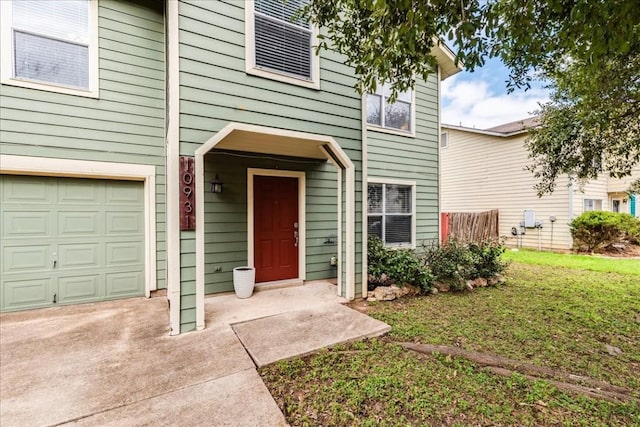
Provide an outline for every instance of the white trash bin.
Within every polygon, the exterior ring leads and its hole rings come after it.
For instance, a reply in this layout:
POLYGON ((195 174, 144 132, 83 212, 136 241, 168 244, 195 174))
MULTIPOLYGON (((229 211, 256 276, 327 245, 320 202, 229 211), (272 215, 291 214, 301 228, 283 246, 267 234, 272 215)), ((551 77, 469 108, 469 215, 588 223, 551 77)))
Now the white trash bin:
POLYGON ((234 290, 237 297, 242 299, 249 298, 252 294, 254 289, 255 281, 255 268, 247 266, 243 266, 234 268, 233 273, 233 278, 234 290))

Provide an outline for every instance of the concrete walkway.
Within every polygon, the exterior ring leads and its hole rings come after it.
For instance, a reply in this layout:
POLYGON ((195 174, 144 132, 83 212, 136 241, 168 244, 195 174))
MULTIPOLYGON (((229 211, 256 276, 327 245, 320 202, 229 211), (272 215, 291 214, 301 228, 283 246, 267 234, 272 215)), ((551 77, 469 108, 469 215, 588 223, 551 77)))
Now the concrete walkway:
POLYGON ((257 292, 249 299, 239 300, 233 294, 206 298, 207 329, 169 338, 166 298, 134 299, 4 314, 0 315, 0 426, 42 425, 141 425, 274 426, 285 425, 285 419, 257 373, 255 361, 259 365, 311 352, 328 345, 384 333, 389 326, 340 305, 333 285, 322 282, 297 287, 257 292))

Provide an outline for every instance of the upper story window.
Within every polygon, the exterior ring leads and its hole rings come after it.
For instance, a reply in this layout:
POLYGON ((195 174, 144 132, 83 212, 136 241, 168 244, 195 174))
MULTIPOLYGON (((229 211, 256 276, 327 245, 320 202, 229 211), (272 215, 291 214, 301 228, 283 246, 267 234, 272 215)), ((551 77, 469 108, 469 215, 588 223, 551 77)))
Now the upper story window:
POLYGON ((388 99, 391 93, 389 84, 386 84, 378 87, 375 93, 367 95, 367 123, 380 128, 405 133, 413 134, 415 125, 414 117, 415 113, 413 91, 410 90, 406 92, 400 93, 397 99, 394 103, 389 103, 388 99))
POLYGON ((447 132, 443 132, 440 136, 440 147, 443 148, 447 148, 448 146, 448 134, 447 132))
POLYGON ((246 2, 246 71, 251 74, 308 87, 319 88, 319 59, 315 54, 313 47, 316 41, 317 32, 307 21, 298 16, 297 12, 308 3, 308 0, 256 0, 246 2))
POLYGON ((368 183, 367 213, 368 217, 368 234, 378 236, 387 246, 408 246, 413 247, 415 243, 415 183, 403 183, 392 181, 383 182, 381 181, 368 183))
POLYGON ((584 212, 591 211, 602 210, 602 200, 598 199, 585 199, 584 198, 583 203, 584 212))
POLYGON ((41 1, 35 0, 0 0, 1 13, 2 83, 86 96, 97 96, 98 69, 97 64, 97 2, 92 0, 41 1))

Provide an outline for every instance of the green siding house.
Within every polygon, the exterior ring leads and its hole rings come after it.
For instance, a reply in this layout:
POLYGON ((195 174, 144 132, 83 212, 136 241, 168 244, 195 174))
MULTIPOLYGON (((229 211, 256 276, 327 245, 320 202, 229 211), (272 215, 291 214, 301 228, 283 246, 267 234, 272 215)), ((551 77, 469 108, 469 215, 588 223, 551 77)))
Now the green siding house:
POLYGON ((353 88, 356 77, 340 55, 324 51, 317 57, 312 49, 319 30, 291 17, 304 0, 208 1, 109 0, 45 1, 4 0, 0 2, 0 211, 1 312, 141 296, 166 288, 171 334, 205 328, 205 295, 233 290, 233 268, 254 265, 259 286, 337 278, 337 293, 353 300, 366 292, 366 234, 377 234, 390 246, 413 247, 423 241, 438 239, 438 193, 439 81, 459 71, 446 47, 434 49, 440 65, 431 78, 389 105, 382 86, 379 93, 360 96, 353 88))

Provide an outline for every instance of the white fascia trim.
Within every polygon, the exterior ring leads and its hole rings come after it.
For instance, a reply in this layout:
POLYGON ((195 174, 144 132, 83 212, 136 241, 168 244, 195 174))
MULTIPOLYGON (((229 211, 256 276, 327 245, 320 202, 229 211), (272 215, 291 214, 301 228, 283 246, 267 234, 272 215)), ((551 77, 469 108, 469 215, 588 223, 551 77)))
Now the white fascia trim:
POLYGON ((315 52, 314 46, 318 46, 318 40, 319 30, 317 26, 313 26, 312 31, 312 80, 305 80, 273 71, 256 67, 255 62, 255 27, 254 18, 255 2, 252 0, 245 0, 245 73, 294 85, 320 90, 320 57, 315 52))
POLYGON ((254 185, 253 187, 254 176, 270 176, 298 178, 298 218, 299 224, 298 231, 299 235, 298 254, 298 277, 292 279, 306 280, 306 175, 304 171, 293 171, 270 169, 248 168, 247 173, 247 254, 248 266, 255 266, 254 239, 254 185))
POLYGON ((168 118, 166 144, 166 227, 167 253, 167 292, 170 305, 169 315, 170 327, 170 335, 180 334, 181 285, 180 280, 180 242, 179 189, 179 107, 180 103, 179 56, 179 1, 166 1, 167 55, 167 114, 168 118))
POLYGON ((0 154, 0 174, 26 175, 37 176, 54 176, 76 178, 108 179, 117 180, 144 181, 145 265, 145 295, 149 298, 150 292, 157 289, 156 270, 156 223, 155 186, 156 168, 152 165, 129 164, 61 159, 26 156, 4 155, 0 154))
POLYGON ((57 84, 23 79, 14 77, 13 72, 14 61, 12 37, 12 1, 0 1, 0 70, 0 83, 3 84, 33 89, 55 92, 64 94, 95 98, 99 98, 99 59, 98 10, 98 0, 90 0, 89 7, 89 65, 89 88, 85 90, 57 84))

